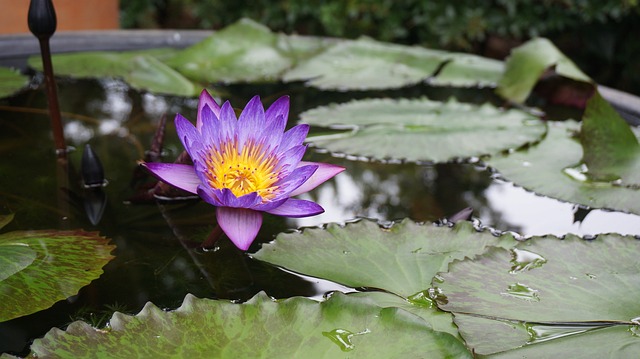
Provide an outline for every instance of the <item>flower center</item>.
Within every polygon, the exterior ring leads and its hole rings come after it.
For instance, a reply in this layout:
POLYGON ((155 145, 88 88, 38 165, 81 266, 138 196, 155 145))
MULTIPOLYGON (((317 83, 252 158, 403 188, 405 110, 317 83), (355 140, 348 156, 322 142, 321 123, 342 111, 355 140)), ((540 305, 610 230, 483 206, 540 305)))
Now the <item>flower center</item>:
POLYGON ((237 151, 237 144, 233 141, 228 141, 218 148, 210 149, 205 161, 206 169, 206 176, 211 187, 218 189, 229 188, 236 198, 256 191, 264 200, 272 199, 278 187, 273 185, 279 180, 279 174, 276 170, 277 159, 274 154, 265 152, 260 144, 247 143, 241 151, 237 151))

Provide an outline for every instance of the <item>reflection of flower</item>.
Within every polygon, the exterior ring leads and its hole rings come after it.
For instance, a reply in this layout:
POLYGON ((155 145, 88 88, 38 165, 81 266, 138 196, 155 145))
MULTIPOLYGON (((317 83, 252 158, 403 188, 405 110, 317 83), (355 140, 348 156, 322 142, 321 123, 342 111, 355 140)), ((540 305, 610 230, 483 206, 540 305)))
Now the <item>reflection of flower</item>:
POLYGON ((177 132, 194 165, 155 163, 143 163, 145 167, 162 181, 189 192, 198 194, 204 201, 217 207, 216 214, 218 224, 237 247, 245 251, 254 240, 262 224, 262 212, 289 217, 305 217, 319 214, 325 211, 318 204, 305 200, 289 198, 310 190, 343 171, 343 167, 327 164, 301 161, 306 149, 302 144, 309 130, 308 125, 298 125, 284 132, 289 110, 289 97, 278 98, 265 112, 259 97, 253 96, 237 120, 232 106, 227 101, 220 107, 207 92, 203 91, 200 97, 195 128, 189 121, 179 114, 174 118, 177 132))

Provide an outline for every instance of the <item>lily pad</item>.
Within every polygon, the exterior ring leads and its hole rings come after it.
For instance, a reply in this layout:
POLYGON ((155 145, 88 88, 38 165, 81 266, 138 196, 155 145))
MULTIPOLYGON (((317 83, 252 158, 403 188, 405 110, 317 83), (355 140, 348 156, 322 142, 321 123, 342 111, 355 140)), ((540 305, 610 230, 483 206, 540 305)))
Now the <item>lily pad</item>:
POLYGON ((493 248, 473 260, 458 261, 451 264, 448 272, 440 274, 441 281, 434 282, 444 295, 437 305, 442 309, 452 312, 484 317, 475 321, 463 316, 456 320, 462 335, 478 354, 492 354, 496 348, 495 344, 489 344, 486 338, 498 338, 505 330, 505 323, 523 323, 523 327, 513 326, 515 335, 508 336, 508 342, 513 349, 526 345, 532 347, 528 352, 531 357, 543 357, 552 350, 545 345, 541 346, 540 352, 533 348, 540 343, 554 345, 556 353, 567 349, 570 342, 589 347, 592 356, 603 357, 620 350, 637 352, 640 348, 640 338, 628 329, 637 330, 639 305, 636 299, 640 294, 640 264, 637 260, 637 254, 640 249, 640 240, 630 236, 610 234, 598 236, 595 240, 585 240, 570 234, 563 239, 552 237, 535 237, 520 244, 514 249, 493 248), (631 348, 613 346, 610 342, 624 343, 631 348), (521 335, 523 328, 530 334, 527 338, 521 335), (499 321, 492 326, 486 324, 487 320, 499 321), (493 333, 488 331, 497 326, 502 328, 493 333), (570 340, 557 340, 566 337, 576 337, 570 340), (610 329, 618 325, 622 330, 610 329), (589 337, 578 340, 581 335, 589 337))
POLYGON ((435 73, 446 58, 447 52, 431 50, 419 47, 412 47, 379 42, 368 38, 361 38, 354 41, 342 41, 337 43, 318 55, 300 63, 283 75, 284 82, 301 81, 307 81, 308 85, 322 89, 351 90, 363 90, 397 88, 418 83, 435 73))
POLYGON ((514 49, 505 64, 506 68, 503 76, 500 80, 496 92, 501 96, 516 103, 523 103, 528 97, 537 82, 547 70, 552 69, 559 75, 575 80, 592 83, 592 81, 589 76, 585 74, 568 58, 554 46, 552 42, 545 38, 536 38, 514 49))
POLYGON ((43 231, 16 231, 0 235, 0 322, 26 315, 48 308, 59 300, 65 299, 76 294, 80 288, 88 284, 102 273, 102 267, 113 258, 110 254, 115 246, 107 244, 109 240, 94 233, 81 231, 43 231))
POLYGON ((353 298, 336 292, 329 300, 320 303, 304 298, 296 298, 274 301, 262 293, 243 304, 196 298, 188 294, 181 307, 171 312, 166 312, 149 303, 134 317, 115 312, 108 329, 98 330, 83 322, 74 322, 64 331, 53 329, 44 338, 35 340, 31 348, 32 356, 45 357, 49 356, 83 358, 95 357, 101 353, 108 353, 110 358, 152 357, 157 358, 184 357, 198 357, 235 358, 242 357, 265 358, 282 357, 295 358, 358 358, 412 356, 416 353, 429 357, 446 357, 467 358, 472 356, 461 342, 451 335, 434 331, 420 318, 397 308, 381 308, 364 298, 353 298))
POLYGON ((330 224, 324 229, 307 229, 299 233, 286 233, 278 235, 275 241, 264 245, 253 257, 299 273, 329 280, 353 287, 364 287, 379 288, 406 298, 421 294, 431 286, 431 279, 440 271, 445 270, 453 260, 471 257, 482 252, 489 246, 510 246, 514 244, 512 235, 504 235, 498 238, 489 233, 479 232, 468 222, 459 222, 452 228, 418 224, 409 220, 405 220, 388 228, 382 228, 375 222, 364 220, 343 227, 335 224, 330 224))
POLYGON ((10 96, 16 93, 26 87, 29 81, 28 77, 24 75, 20 74, 20 72, 16 70, 4 67, 0 67, 0 98, 10 96))
POLYGON ((566 121, 559 123, 550 123, 548 133, 544 140, 532 147, 504 156, 494 156, 488 160, 487 164, 497 170, 502 177, 528 190, 547 196, 593 208, 604 208, 640 214, 640 190, 627 187, 615 183, 590 180, 582 171, 582 148, 576 137, 580 127, 576 121, 566 121))
POLYGON ((505 68, 504 62, 492 59, 469 54, 455 53, 449 55, 449 61, 445 63, 443 67, 434 78, 430 79, 429 83, 433 85, 446 86, 481 87, 495 87, 502 76, 505 68))
MULTIPOLYGON (((52 60, 55 74, 83 78, 115 77, 121 78, 134 88, 154 92, 188 97, 197 95, 201 89, 198 90, 196 85, 174 70, 169 67, 159 60, 174 55, 176 50, 170 49, 155 49, 151 50, 124 52, 85 52, 53 55, 52 60)), ((38 57, 29 58, 29 65, 41 71, 42 65, 38 57)))
POLYGON ((334 152, 373 158, 378 160, 395 159, 424 162, 445 162, 460 158, 468 158, 494 154, 540 140, 547 130, 544 123, 531 115, 519 110, 501 110, 489 104, 485 104, 481 106, 462 103, 452 99, 447 102, 438 102, 425 99, 404 99, 399 100, 383 99, 355 100, 349 103, 316 108, 300 114, 301 122, 330 128, 352 130, 328 136, 309 137, 307 141, 316 146, 334 152))
POLYGON ((624 185, 640 187, 640 146, 636 137, 627 123, 599 93, 597 91, 588 102, 583 118, 580 136, 583 152, 583 161, 587 168, 589 178, 593 180, 608 181, 618 180, 624 185))
MULTIPOLYGON (((249 19, 243 19, 213 34, 206 39, 192 46, 181 51, 178 55, 167 61, 168 65, 176 69, 187 77, 196 81, 212 83, 251 82, 260 82, 273 81, 279 78, 281 73, 292 66, 292 60, 284 50, 279 48, 279 36, 273 33, 267 28, 249 19)), ((300 50, 301 45, 294 48, 300 50)))

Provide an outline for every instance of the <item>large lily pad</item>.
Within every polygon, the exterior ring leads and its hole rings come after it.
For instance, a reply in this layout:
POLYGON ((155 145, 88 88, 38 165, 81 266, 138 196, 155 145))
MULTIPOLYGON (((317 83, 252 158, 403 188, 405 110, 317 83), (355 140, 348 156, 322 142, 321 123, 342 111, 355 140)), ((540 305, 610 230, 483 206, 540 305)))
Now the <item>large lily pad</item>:
POLYGON ((332 152, 369 157, 380 160, 391 159, 402 159, 410 161, 421 161, 444 162, 459 158, 480 157, 519 147, 531 142, 539 141, 547 130, 545 124, 534 117, 520 110, 501 110, 489 104, 481 106, 461 103, 453 99, 443 103, 424 99, 409 100, 372 99, 354 101, 344 104, 321 107, 300 114, 302 122, 314 125, 341 129, 350 128, 350 131, 329 136, 311 137, 307 140, 318 147, 324 148, 332 152))
MULTIPOLYGON (((88 52, 53 55, 52 60, 55 74, 83 78, 115 77, 120 78, 136 89, 181 96, 195 96, 200 91, 195 84, 159 60, 173 56, 175 49, 154 49, 150 50, 123 52, 88 52)), ((42 71, 42 65, 38 56, 29 58, 29 65, 42 71)))
MULTIPOLYGON (((292 66, 292 59, 283 49, 279 48, 279 36, 273 33, 266 27, 248 19, 243 19, 215 33, 206 39, 182 51, 167 62, 172 67, 193 80, 212 83, 223 82, 258 82, 273 81, 279 78, 280 74, 292 66)), ((302 46, 295 46, 293 51, 302 51, 302 46)))
POLYGON ((25 88, 29 81, 27 76, 20 74, 20 72, 16 70, 4 67, 0 67, 0 98, 5 97, 12 95, 25 88))
POLYGON ((307 229, 299 233, 286 233, 278 235, 273 243, 265 244, 254 256, 258 259, 307 275, 326 279, 353 287, 368 287, 379 288, 407 298, 420 294, 431 286, 431 279, 438 272, 446 269, 453 260, 471 257, 482 252, 489 246, 510 246, 514 244, 513 236, 507 235, 497 238, 487 232, 479 232, 468 222, 460 222, 451 229, 445 226, 440 227, 428 224, 420 225, 407 219, 388 228, 382 228, 375 222, 365 220, 343 226, 331 224, 324 229, 307 229))
POLYGON ((83 322, 74 322, 64 331, 53 329, 42 339, 36 339, 31 347, 33 356, 42 357, 54 356, 59 357, 90 358, 108 353, 109 358, 133 358, 207 357, 226 358, 250 357, 255 358, 360 358, 414 356, 416 352, 428 357, 445 357, 466 358, 472 356, 461 342, 450 334, 434 331, 420 318, 397 308, 381 308, 365 298, 353 298, 336 292, 329 300, 320 303, 304 298, 293 298, 275 302, 262 293, 243 304, 196 298, 188 294, 180 308, 171 312, 165 312, 148 303, 138 315, 131 316, 115 313, 107 330, 98 330, 83 322))
POLYGON ((460 86, 469 87, 473 86, 484 87, 495 87, 503 74, 505 66, 504 62, 492 59, 469 54, 455 53, 450 53, 449 59, 435 77, 429 80, 429 84, 444 86, 460 86))
POLYGON ((537 82, 546 71, 552 68, 557 74, 574 80, 586 82, 593 81, 576 66, 576 65, 554 46, 552 42, 544 38, 536 38, 513 50, 505 65, 506 69, 498 84, 496 91, 499 95, 505 98, 518 103, 523 103, 527 98, 537 82))
POLYGON ((49 307, 59 300, 65 299, 76 294, 80 288, 88 284, 102 273, 102 267, 113 258, 110 254, 115 246, 107 244, 109 240, 94 233, 79 231, 44 231, 16 231, 0 235, 0 322, 32 313, 49 307))
POLYGON ((504 156, 496 156, 489 159, 487 163, 499 172, 501 176, 528 190, 547 196, 593 208, 605 208, 640 214, 640 190, 610 182, 595 181, 591 180, 581 171, 582 155, 582 148, 576 137, 580 128, 579 124, 573 121, 549 124, 549 131, 544 140, 532 147, 504 156))
POLYGON ((607 353, 623 350, 628 352, 640 350, 640 338, 628 330, 637 324, 640 308, 637 299, 640 294, 640 264, 637 260, 637 254, 640 249, 640 240, 633 237, 611 234, 598 236, 596 240, 586 240, 570 235, 563 239, 552 237, 535 237, 510 250, 494 247, 475 259, 455 262, 450 265, 448 273, 441 273, 439 281, 435 282, 444 296, 438 303, 440 308, 455 313, 462 313, 461 320, 456 319, 462 335, 478 354, 488 354, 528 345, 532 347, 528 354, 532 357, 545 357, 552 349, 542 345, 539 353, 534 347, 541 343, 555 344, 555 351, 566 350, 568 344, 587 346, 592 356, 605 357, 607 353), (505 342, 512 348, 500 348, 486 338, 499 338, 506 331, 512 331, 505 342), (554 341, 569 336, 576 338, 569 340, 554 341), (611 329, 610 326, 621 326, 622 330, 611 329), (484 317, 472 319, 467 314, 484 317), (490 320, 497 321, 492 325, 486 325, 490 320), (589 338, 575 339, 584 335, 589 338))

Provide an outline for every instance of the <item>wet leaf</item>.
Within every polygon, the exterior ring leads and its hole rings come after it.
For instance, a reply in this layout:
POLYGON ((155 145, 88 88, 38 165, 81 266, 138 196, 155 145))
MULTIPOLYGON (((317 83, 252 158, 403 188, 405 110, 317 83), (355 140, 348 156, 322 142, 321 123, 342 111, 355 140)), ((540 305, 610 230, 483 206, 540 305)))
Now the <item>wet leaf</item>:
POLYGON ((405 220, 387 229, 381 228, 375 222, 363 220, 343 227, 332 223, 324 229, 306 229, 300 233, 284 233, 277 236, 274 242, 263 245, 262 249, 255 253, 254 257, 299 273, 329 280, 353 287, 366 287, 379 288, 408 298, 430 288, 432 278, 438 272, 446 269, 453 260, 471 257, 482 252, 489 246, 511 246, 514 242, 513 237, 507 235, 497 238, 487 232, 477 232, 469 222, 459 222, 452 228, 417 224, 409 220, 405 220))
MULTIPOLYGON (((183 96, 195 96, 201 89, 197 90, 196 85, 174 70, 169 67, 159 60, 172 56, 176 50, 170 49, 154 49, 150 50, 123 52, 85 52, 53 55, 52 60, 55 74, 83 78, 89 78, 112 77, 121 78, 134 88, 153 92, 183 96)), ((29 65, 41 71, 42 67, 38 56, 29 58, 29 65)))
POLYGON ((115 246, 107 244, 109 240, 94 233, 81 231, 58 231, 44 230, 42 231, 16 231, 0 235, 0 322, 33 313, 48 308, 56 302, 77 294, 78 290, 100 276, 103 266, 113 258, 110 254, 115 246))
MULTIPOLYGON (((524 345, 531 346, 526 352, 532 357, 545 357, 553 345, 557 353, 568 348, 588 351, 573 345, 587 346, 594 357, 605 357, 618 350, 627 351, 631 348, 615 347, 621 342, 637 351, 640 347, 640 338, 630 333, 629 328, 637 319, 640 307, 636 299, 640 294, 640 264, 637 260, 637 254, 640 249, 640 241, 630 236, 609 234, 599 236, 594 240, 584 240, 571 234, 562 239, 554 237, 535 237, 518 245, 516 250, 493 248, 473 260, 458 261, 449 265, 449 272, 440 274, 442 281, 435 283, 447 298, 438 302, 440 308, 454 313, 462 335, 478 354, 490 354, 497 350, 513 349, 524 345), (489 337, 498 338, 506 332, 511 332, 506 341, 511 348, 501 347, 482 339, 489 337), (477 320, 464 317, 457 318, 458 313, 468 314, 485 317, 477 320), (624 330, 606 329, 611 325, 619 325, 624 330), (498 320, 492 325, 487 325, 487 320, 498 320), (590 340, 576 338, 589 335, 590 340), (529 335, 523 336, 523 327, 529 335), (619 343, 612 345, 610 341, 619 343)), ((509 354, 519 355, 519 350, 509 354)))
POLYGON ((495 87, 502 76, 504 71, 504 62, 492 59, 469 54, 451 53, 448 58, 450 59, 432 80, 428 82, 433 85, 447 86, 482 87, 495 87))
POLYGON ((448 333, 435 332, 420 318, 398 308, 381 308, 365 298, 356 298, 337 293, 328 300, 320 303, 301 297, 274 301, 262 293, 242 304, 198 298, 188 295, 179 309, 167 313, 149 303, 134 317, 115 312, 108 329, 98 330, 82 322, 74 322, 64 331, 53 329, 44 338, 35 340, 31 348, 33 356, 42 357, 54 356, 81 358, 95 357, 101 353, 108 353, 111 358, 151 357, 158 358, 181 357, 198 357, 235 358, 242 357, 265 358, 283 357, 294 358, 362 358, 411 356, 417 353, 429 357, 450 357, 463 358, 472 356, 460 341, 448 333))
POLYGON ((523 103, 527 98, 537 82, 547 70, 552 69, 559 75, 575 80, 587 82, 593 81, 585 74, 569 59, 556 48, 550 40, 543 38, 536 38, 514 49, 505 64, 506 69, 503 76, 500 80, 496 92, 501 96, 512 101, 519 103, 523 103))
POLYGON ((300 115, 302 122, 317 126, 352 130, 332 135, 307 138, 309 142, 316 146, 333 152, 368 157, 379 160, 392 159, 401 159, 409 161, 422 161, 445 162, 460 158, 468 158, 494 154, 508 149, 517 148, 531 142, 538 141, 546 131, 546 125, 534 117, 519 110, 501 110, 489 104, 479 106, 457 102, 453 99, 446 102, 438 102, 425 99, 409 100, 372 99, 352 101, 348 103, 316 108, 305 112, 300 115))
POLYGON ((10 96, 16 93, 24 88, 28 85, 29 81, 28 77, 21 74, 16 70, 4 67, 0 67, 0 98, 10 96))
MULTIPOLYGON (((279 37, 267 28, 249 19, 243 19, 221 30, 216 32, 206 39, 184 50, 167 62, 171 66, 189 78, 203 83, 260 82, 273 81, 279 79, 280 74, 292 65, 292 60, 285 51, 279 47, 279 37)), ((295 49, 301 50, 301 46, 296 46, 295 49)))
POLYGON ((614 183, 590 180, 580 166, 582 159, 582 149, 580 144, 574 136, 579 130, 579 124, 573 121, 549 124, 549 131, 544 140, 532 147, 504 156, 495 156, 487 161, 488 165, 497 170, 501 176, 517 185, 536 193, 592 208, 605 208, 640 214, 640 190, 622 186, 614 183))
POLYGON ((301 81, 307 81, 308 85, 323 89, 350 90, 363 90, 393 88, 397 88, 418 83, 432 75, 443 62, 447 53, 418 47, 412 47, 379 42, 368 38, 361 38, 354 41, 345 40, 337 43, 318 55, 300 63, 283 75, 284 82, 301 81))
POLYGON ((640 186, 640 146, 636 137, 627 123, 599 93, 597 91, 588 102, 583 118, 580 136, 583 152, 583 161, 588 169, 588 175, 591 179, 606 181, 620 180, 623 185, 640 186))

